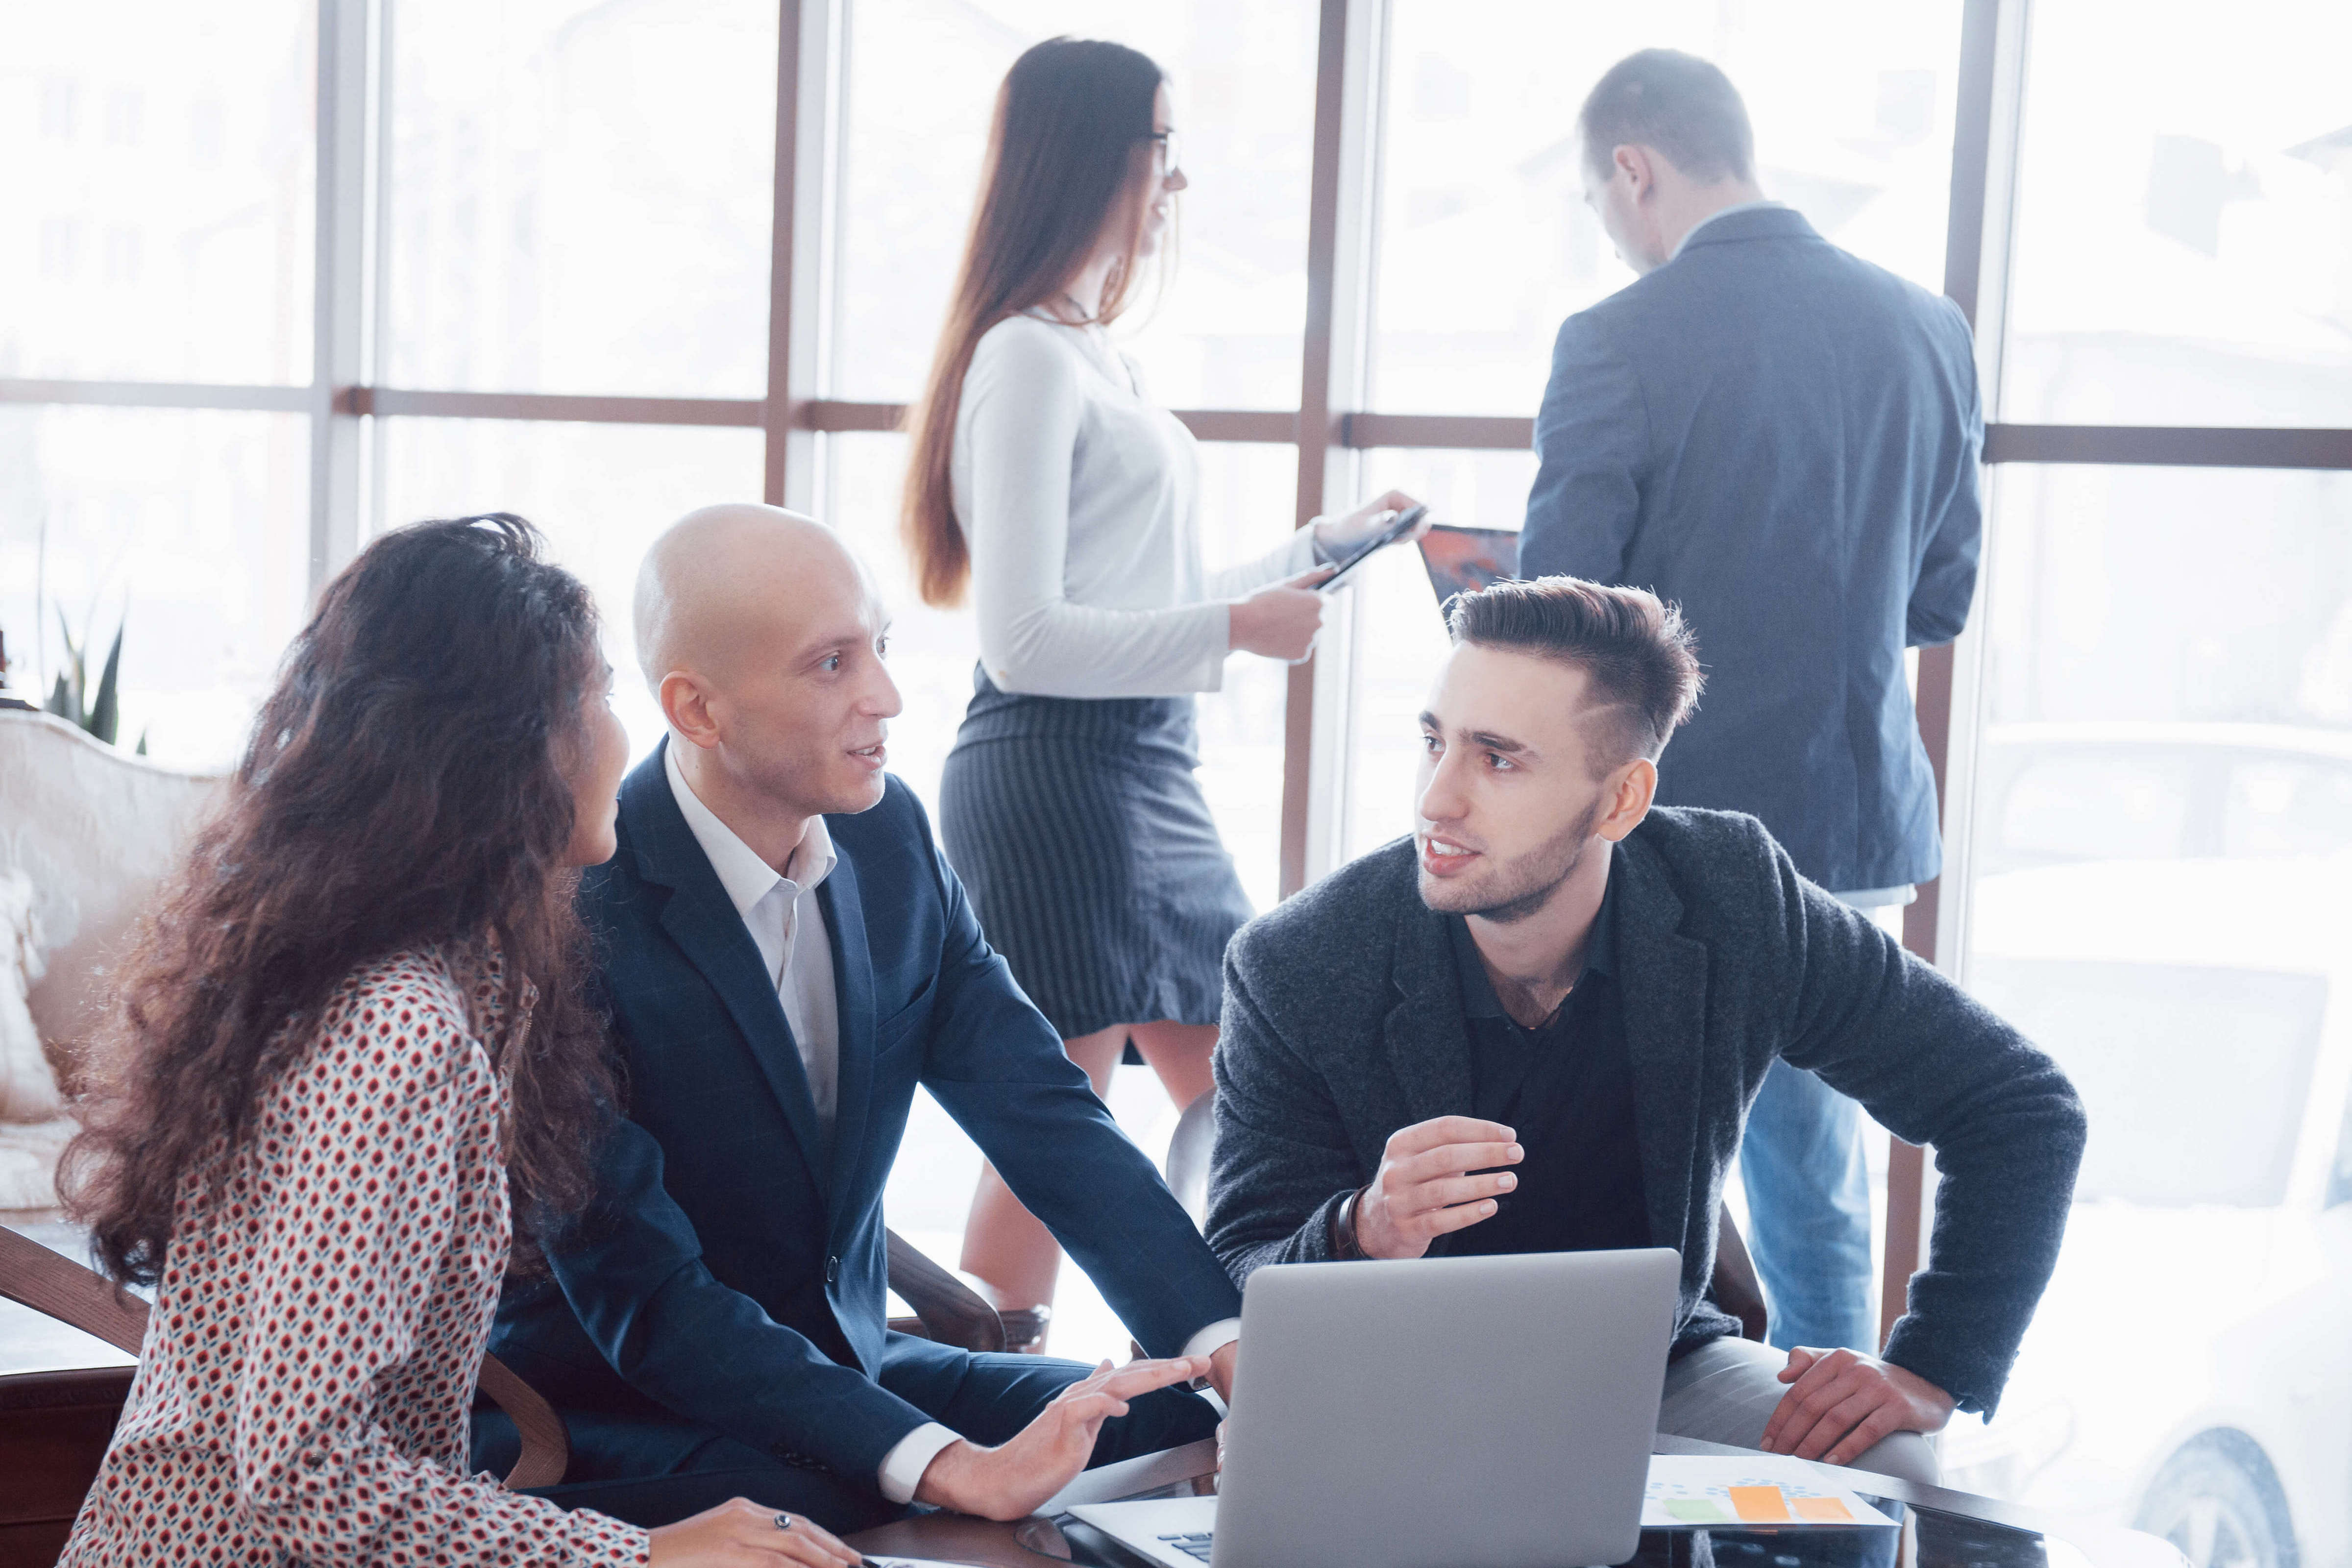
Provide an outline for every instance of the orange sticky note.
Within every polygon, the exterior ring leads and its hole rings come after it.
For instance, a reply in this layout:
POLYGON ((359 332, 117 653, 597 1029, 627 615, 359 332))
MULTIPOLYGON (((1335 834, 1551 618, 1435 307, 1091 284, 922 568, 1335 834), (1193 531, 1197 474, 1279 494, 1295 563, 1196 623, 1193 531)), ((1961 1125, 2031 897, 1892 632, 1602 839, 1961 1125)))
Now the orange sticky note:
POLYGON ((1801 1498, 1790 1500, 1798 1518, 1808 1522, 1823 1523, 1851 1523, 1854 1521, 1853 1514, 1840 1500, 1833 1498, 1801 1498))
POLYGON ((1736 1513, 1741 1521, 1750 1522, 1791 1522, 1791 1515, 1782 1490, 1779 1486, 1733 1486, 1727 1489, 1736 1513))

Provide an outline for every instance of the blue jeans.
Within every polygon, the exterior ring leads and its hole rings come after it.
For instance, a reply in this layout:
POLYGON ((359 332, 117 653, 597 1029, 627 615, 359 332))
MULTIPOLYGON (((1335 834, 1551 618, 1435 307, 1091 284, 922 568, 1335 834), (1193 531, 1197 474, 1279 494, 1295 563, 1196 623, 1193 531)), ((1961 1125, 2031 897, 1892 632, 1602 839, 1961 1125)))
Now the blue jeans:
POLYGON ((1747 1242, 1768 1300, 1769 1342, 1778 1348, 1849 1346, 1870 1354, 1879 1349, 1868 1177, 1862 1143, 1860 1107, 1811 1073, 1775 1059, 1748 1115, 1738 1158, 1750 1215, 1747 1242))

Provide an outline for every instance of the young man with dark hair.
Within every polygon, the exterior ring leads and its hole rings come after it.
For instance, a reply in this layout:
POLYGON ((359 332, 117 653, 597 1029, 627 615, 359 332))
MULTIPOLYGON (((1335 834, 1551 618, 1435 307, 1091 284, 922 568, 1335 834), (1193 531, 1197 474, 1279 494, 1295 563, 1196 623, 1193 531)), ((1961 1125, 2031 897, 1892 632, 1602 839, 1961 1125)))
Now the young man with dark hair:
MULTIPOLYGON (((1618 62, 1594 86, 1579 116, 1587 200, 1637 280, 1564 322, 1535 432, 1538 458, 1517 559, 1521 576, 1558 574, 1645 587, 1679 605, 1707 653, 1709 690, 1658 787, 1661 804, 1744 811, 1759 818, 1805 876, 1853 906, 1890 915, 1940 870, 1936 789, 1906 686, 1905 647, 1949 642, 1967 620, 1982 526, 1976 473, 1982 429, 1969 328, 1957 305, 1829 244, 1795 209, 1767 200, 1756 174, 1753 133, 1738 89, 1713 63, 1676 51, 1649 48, 1618 62)), ((1808 1074, 1780 1065, 1758 1092, 1742 1163, 1753 1247, 1780 1345, 1878 1347, 1869 1196, 1857 1108, 1808 1074)))
POLYGON ((1414 835, 1370 854, 1243 929, 1227 951, 1209 1241, 1238 1280, 1267 1263, 1670 1246, 1683 1254, 1681 1295, 1660 1429, 1933 1481, 1935 1462, 1923 1439, 1958 1408, 1990 1414, 2059 1248, 2084 1134, 2080 1103, 2054 1064, 1863 916, 1802 878, 1760 823, 1735 813, 1653 807, 1661 750, 1695 703, 1701 679, 1692 638, 1676 612, 1644 591, 1552 577, 1499 585, 1453 602, 1450 650, 1421 720, 1425 749, 1414 835), (1781 1059, 1818 1072, 1902 1136, 1938 1149, 1934 1247, 1881 1359, 1852 1351, 1779 1352, 1738 1338, 1738 1324, 1709 1300, 1721 1188, 1757 1087, 1781 1059))

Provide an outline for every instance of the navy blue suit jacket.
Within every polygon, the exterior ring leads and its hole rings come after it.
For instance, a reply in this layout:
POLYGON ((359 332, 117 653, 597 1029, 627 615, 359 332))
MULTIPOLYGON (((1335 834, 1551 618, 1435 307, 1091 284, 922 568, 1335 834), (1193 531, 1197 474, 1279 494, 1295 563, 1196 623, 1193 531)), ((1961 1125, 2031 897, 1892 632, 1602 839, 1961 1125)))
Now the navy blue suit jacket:
POLYGON ((887 1334, 884 1190, 919 1081, 974 1139, 1026 1205, 1051 1228, 1150 1354, 1173 1355, 1200 1329, 1239 1311, 1235 1288, 1148 1160, 1121 1132, 983 935, 917 800, 894 778, 873 810, 826 818, 838 860, 819 891, 832 942, 841 1031, 835 1131, 826 1147, 798 1052, 758 950, 677 805, 657 748, 621 789, 617 856, 584 877, 582 908, 600 943, 601 982, 626 1070, 627 1117, 608 1138, 597 1205, 550 1251, 552 1279, 507 1293, 491 1347, 559 1405, 632 1409, 646 1400, 768 1451, 818 1459, 852 1479, 871 1479, 892 1446, 931 1416, 876 1382, 887 1334))
POLYGON ((1970 334, 1958 306, 1828 244, 1793 209, 1761 208, 1725 215, 1694 231, 1677 258, 1564 323, 1535 437, 1541 467, 1530 494, 1517 565, 1522 576, 1559 574, 1650 589, 1680 605, 1696 633, 1707 683, 1700 706, 1662 761, 1657 804, 1736 810, 1759 816, 1808 879, 1835 891, 1872 889, 1929 880, 1941 866, 1935 790, 1906 683, 1904 648, 1948 642, 1963 628, 1974 585, 1981 528, 1978 472, 1982 430, 1970 334))

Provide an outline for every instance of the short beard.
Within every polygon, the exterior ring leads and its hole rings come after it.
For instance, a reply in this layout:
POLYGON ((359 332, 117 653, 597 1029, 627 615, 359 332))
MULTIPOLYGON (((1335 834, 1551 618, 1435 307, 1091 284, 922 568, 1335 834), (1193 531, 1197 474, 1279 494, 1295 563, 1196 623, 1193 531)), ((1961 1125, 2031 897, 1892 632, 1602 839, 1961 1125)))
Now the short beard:
POLYGON ((1498 868, 1494 880, 1502 885, 1499 893, 1464 888, 1463 894, 1486 900, 1475 908, 1454 908, 1433 900, 1433 878, 1421 877, 1419 890, 1424 906, 1436 912, 1480 917, 1497 924, 1513 924, 1535 914, 1547 904, 1560 885, 1576 871, 1591 847, 1592 832, 1603 803, 1596 799, 1588 810, 1566 830, 1535 850, 1498 868))

